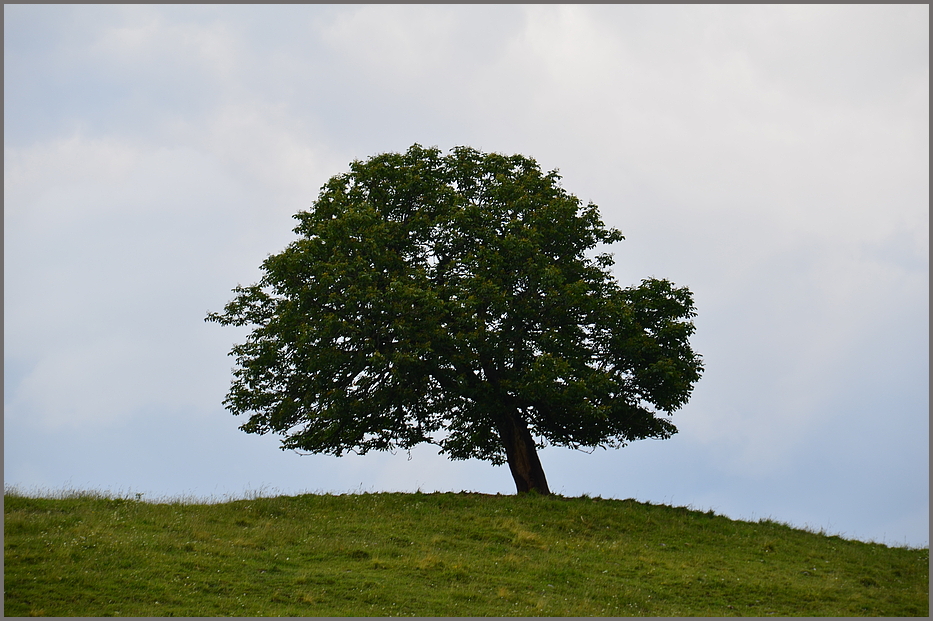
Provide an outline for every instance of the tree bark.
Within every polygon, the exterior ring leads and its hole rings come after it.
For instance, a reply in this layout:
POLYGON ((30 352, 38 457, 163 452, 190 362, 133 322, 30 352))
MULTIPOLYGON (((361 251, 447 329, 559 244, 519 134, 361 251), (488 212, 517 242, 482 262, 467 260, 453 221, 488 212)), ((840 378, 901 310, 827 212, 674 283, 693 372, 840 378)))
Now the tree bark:
POLYGON ((512 414, 504 414, 500 419, 497 426, 500 437, 506 450, 507 462, 515 482, 518 493, 525 493, 533 490, 540 494, 549 495, 550 493, 543 468, 538 457, 534 441, 527 426, 517 413, 512 414))

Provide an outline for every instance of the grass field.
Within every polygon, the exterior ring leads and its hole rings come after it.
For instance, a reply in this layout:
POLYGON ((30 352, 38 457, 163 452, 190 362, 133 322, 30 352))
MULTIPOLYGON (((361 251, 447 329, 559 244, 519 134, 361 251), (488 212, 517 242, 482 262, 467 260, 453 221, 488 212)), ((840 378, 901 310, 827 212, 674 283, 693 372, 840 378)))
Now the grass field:
POLYGON ((469 493, 316 495, 248 499, 209 504, 182 502, 151 503, 90 493, 36 499, 7 490, 4 499, 5 616, 316 616, 320 615, 517 616, 929 616, 929 550, 888 547, 795 529, 773 521, 743 522, 704 512, 625 500, 527 496, 493 496, 469 493))

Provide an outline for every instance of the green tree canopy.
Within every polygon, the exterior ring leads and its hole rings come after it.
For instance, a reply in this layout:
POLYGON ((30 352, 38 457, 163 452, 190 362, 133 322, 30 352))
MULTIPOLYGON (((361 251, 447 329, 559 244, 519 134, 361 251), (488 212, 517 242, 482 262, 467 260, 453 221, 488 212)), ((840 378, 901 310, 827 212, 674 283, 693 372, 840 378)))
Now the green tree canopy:
POLYGON ((282 448, 334 454, 410 448, 422 442, 434 443, 452 459, 477 458, 509 466, 518 490, 550 493, 536 450, 548 444, 578 448, 619 447, 639 438, 668 438, 677 431, 667 416, 685 404, 702 370, 701 358, 689 346, 695 313, 691 292, 665 280, 645 279, 638 286, 622 288, 610 273, 611 255, 592 252, 595 247, 624 239, 620 232, 605 227, 594 204, 586 205, 560 187, 557 171, 543 173, 533 158, 484 153, 462 146, 447 154, 415 144, 405 153, 388 153, 352 163, 349 172, 329 179, 311 209, 296 214, 298 240, 264 261, 259 283, 233 289, 236 296, 221 313, 210 313, 206 319, 223 325, 254 326, 245 343, 234 346, 234 380, 224 403, 232 413, 250 415, 240 429, 252 433, 283 434, 282 448))

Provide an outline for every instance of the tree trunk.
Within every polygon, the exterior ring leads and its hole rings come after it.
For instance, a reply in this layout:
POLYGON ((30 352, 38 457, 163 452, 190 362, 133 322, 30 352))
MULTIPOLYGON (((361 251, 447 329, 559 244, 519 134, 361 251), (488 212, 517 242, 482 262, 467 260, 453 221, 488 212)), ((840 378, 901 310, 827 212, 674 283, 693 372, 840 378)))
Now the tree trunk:
POLYGON ((533 490, 538 493, 546 495, 550 494, 544 471, 539 460, 533 438, 526 425, 516 413, 504 415, 498 423, 498 431, 506 451, 507 461, 519 494, 533 490))

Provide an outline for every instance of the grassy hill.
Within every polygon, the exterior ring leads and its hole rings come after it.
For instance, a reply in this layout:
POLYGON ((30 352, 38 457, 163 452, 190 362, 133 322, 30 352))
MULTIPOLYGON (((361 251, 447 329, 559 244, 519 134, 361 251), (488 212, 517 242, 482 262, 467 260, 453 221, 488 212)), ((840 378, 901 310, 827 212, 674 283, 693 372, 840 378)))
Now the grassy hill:
POLYGON ((247 499, 215 504, 151 503, 90 493, 61 498, 32 498, 5 493, 5 615, 100 616, 313 616, 322 615, 513 616, 690 616, 791 616, 927 616, 929 612, 929 549, 893 548, 800 530, 772 521, 739 522, 711 513, 631 501, 535 496, 493 496, 469 493, 320 495, 247 499))

